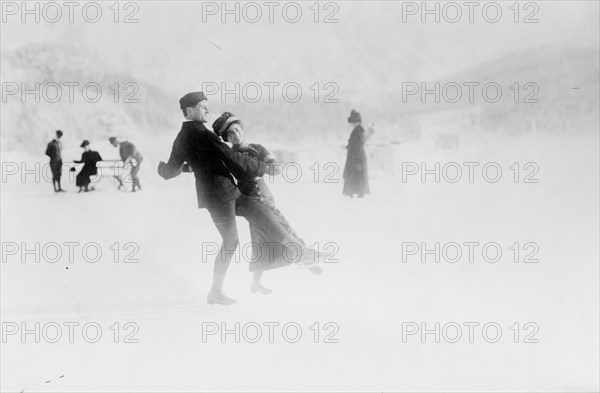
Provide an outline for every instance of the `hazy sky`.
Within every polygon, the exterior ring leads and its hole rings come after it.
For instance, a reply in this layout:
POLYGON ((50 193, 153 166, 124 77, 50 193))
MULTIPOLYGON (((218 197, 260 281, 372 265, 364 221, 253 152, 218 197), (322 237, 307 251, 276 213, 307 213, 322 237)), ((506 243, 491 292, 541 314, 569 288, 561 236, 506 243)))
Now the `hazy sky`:
MULTIPOLYGON (((482 5, 474 9, 474 22, 469 24, 468 7, 461 6, 462 17, 458 23, 450 23, 444 19, 444 3, 439 3, 441 23, 435 23, 431 14, 427 23, 421 23, 419 15, 404 15, 408 19, 403 23, 403 9, 411 2, 380 2, 371 1, 336 2, 326 8, 324 3, 319 4, 319 20, 332 13, 337 23, 314 23, 314 2, 299 2, 303 14, 298 23, 287 23, 283 17, 283 3, 273 10, 274 23, 268 23, 269 8, 258 2, 263 17, 255 24, 244 20, 244 3, 239 3, 241 22, 236 24, 233 15, 229 15, 226 23, 222 23, 220 9, 213 15, 203 12, 214 5, 220 8, 221 2, 151 2, 134 2, 127 10, 121 2, 119 20, 135 11, 136 24, 114 23, 111 2, 100 3, 103 14, 98 23, 87 23, 82 16, 83 2, 74 12, 74 24, 68 21, 68 9, 63 6, 61 19, 56 23, 49 23, 43 19, 34 24, 32 15, 25 24, 20 21, 20 10, 14 15, 5 15, 6 21, 2 26, 2 50, 9 50, 31 43, 78 44, 95 51, 113 71, 127 71, 173 92, 187 89, 190 84, 206 80, 251 80, 258 75, 276 80, 295 80, 299 81, 332 80, 340 73, 351 73, 353 63, 357 71, 368 68, 377 71, 380 63, 382 72, 396 71, 410 77, 435 77, 463 70, 514 50, 550 43, 567 43, 571 45, 598 46, 598 1, 544 1, 525 7, 525 2, 520 2, 519 23, 514 23, 513 1, 498 2, 503 13, 498 23, 488 23, 483 19, 482 5), (531 13, 540 22, 527 24, 521 22, 531 13)), ((256 8, 246 6, 246 17, 254 17, 256 8)), ((447 6, 446 18, 453 18, 456 10, 447 6)), ((288 17, 294 18, 294 7, 288 9, 288 17)), ((488 9, 488 16, 495 17, 494 7, 488 9)), ((47 9, 51 19, 56 11, 47 9)), ((357 80, 357 89, 362 81, 357 80)))

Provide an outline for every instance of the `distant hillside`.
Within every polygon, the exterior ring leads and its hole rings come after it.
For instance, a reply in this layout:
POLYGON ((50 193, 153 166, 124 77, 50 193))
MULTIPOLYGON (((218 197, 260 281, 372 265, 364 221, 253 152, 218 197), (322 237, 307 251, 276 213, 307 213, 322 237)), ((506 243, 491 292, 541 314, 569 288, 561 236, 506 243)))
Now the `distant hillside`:
MULTIPOLYGON (((544 46, 527 50, 510 53, 495 60, 479 65, 460 73, 448 76, 439 80, 442 86, 449 82, 455 82, 462 85, 463 82, 497 83, 503 88, 503 97, 496 103, 487 103, 482 99, 481 86, 475 88, 475 102, 470 104, 466 98, 468 93, 467 87, 463 87, 463 99, 456 103, 449 103, 443 100, 437 105, 429 95, 426 104, 417 103, 415 98, 410 99, 407 104, 394 105, 404 113, 426 116, 430 113, 445 111, 478 111, 475 127, 485 130, 502 131, 513 133, 520 133, 531 129, 533 120, 538 132, 566 132, 571 133, 598 132, 600 83, 599 82, 599 54, 597 48, 578 48, 559 46, 544 46), (515 82, 519 83, 519 103, 515 103, 515 92, 509 89, 515 82), (527 82, 534 82, 540 89, 534 94, 534 87, 524 88, 527 82), (526 103, 522 101, 527 97, 538 99, 538 103, 526 103)), ((396 97, 394 101, 399 102, 401 97, 396 97)), ((433 86, 434 80, 427 85, 433 86)))
MULTIPOLYGON (((47 102, 42 94, 40 102, 36 104, 34 95, 26 95, 24 104, 20 94, 9 96, 3 105, 2 128, 2 149, 20 149, 38 151, 55 129, 62 129, 81 139, 96 139, 115 134, 135 135, 154 134, 167 127, 171 127, 170 114, 174 111, 166 111, 165 108, 172 107, 177 101, 157 86, 138 79, 133 75, 125 75, 112 72, 109 64, 104 64, 102 60, 90 56, 85 49, 79 47, 30 45, 14 51, 2 53, 2 81, 7 82, 26 83, 28 89, 33 89, 36 82, 40 82, 40 91, 50 83, 59 83, 62 95, 57 103, 47 102), (82 90, 83 86, 90 82, 99 83, 103 92, 98 102, 86 102, 82 90), (72 94, 74 103, 69 102, 69 86, 63 84, 77 82, 72 94), (122 103, 129 93, 134 93, 130 98, 138 99, 139 103, 122 103), (115 82, 119 83, 119 95, 115 104, 115 82), (126 89, 124 84, 129 82, 135 84, 126 89)), ((56 95, 56 88, 48 87, 45 95, 52 100, 56 95)), ((90 101, 95 99, 96 89, 90 87, 88 97, 90 101)))
MULTIPOLYGON (((211 112, 232 111, 246 121, 253 140, 297 147, 301 144, 338 143, 348 137, 349 131, 346 119, 351 109, 360 110, 366 123, 376 122, 391 140, 417 138, 422 129, 429 127, 433 118, 438 128, 444 128, 446 121, 455 122, 454 129, 468 124, 471 129, 517 133, 530 132, 533 123, 538 132, 597 132, 599 106, 599 65, 597 49, 586 49, 557 46, 547 46, 512 53, 439 80, 443 83, 473 81, 499 83, 503 88, 504 98, 494 105, 481 100, 481 87, 476 92, 476 102, 470 105, 465 98, 457 103, 436 103, 430 100, 425 104, 417 102, 401 103, 401 75, 393 75, 386 86, 358 81, 365 104, 344 101, 347 95, 340 93, 338 103, 314 103, 311 97, 303 97, 298 103, 288 103, 279 98, 273 104, 263 100, 255 104, 247 102, 221 104, 217 98, 209 100, 211 112), (523 90, 525 82, 535 82, 540 89, 534 96, 540 103, 514 103, 513 92, 508 89, 515 81, 521 84, 520 101, 532 90, 523 90)), ((36 81, 43 85, 52 82, 61 83, 63 96, 59 103, 35 102, 31 94, 23 104, 18 96, 9 96, 2 106, 2 149, 39 152, 57 128, 67 131, 73 139, 105 140, 110 135, 149 140, 176 133, 182 118, 178 106, 178 96, 168 92, 159 80, 147 81, 138 79, 135 74, 112 72, 114 68, 82 47, 63 45, 30 45, 2 54, 2 82, 26 82, 30 89, 36 81), (82 87, 87 82, 99 82, 104 95, 97 103, 89 103, 82 98, 82 87), (134 90, 124 88, 127 82, 133 83, 139 88, 133 96, 139 103, 124 103, 125 96, 134 90), (74 91, 74 103, 68 102, 68 82, 80 82, 74 91), (114 93, 111 89, 115 82, 120 82, 119 103, 114 103, 114 93)), ((371 66, 365 74, 378 76, 374 80, 381 80, 389 70, 376 72, 377 67, 371 66)), ((199 90, 200 86, 190 86, 189 90, 199 90)), ((54 96, 54 89, 49 89, 48 94, 54 96)))
MULTIPOLYGON (((156 136, 176 133, 183 119, 178 104, 179 97, 165 91, 160 85, 160 81, 149 83, 130 74, 111 72, 111 65, 92 55, 85 48, 69 46, 52 46, 30 45, 14 51, 2 53, 2 81, 26 82, 30 90, 37 81, 43 86, 53 82, 61 85, 62 96, 59 102, 52 103, 41 100, 37 104, 33 95, 27 95, 25 103, 21 102, 21 94, 9 96, 2 108, 2 149, 38 152, 53 135, 54 130, 61 129, 67 132, 73 140, 105 140, 108 136, 116 135, 139 140, 144 138, 152 139, 156 136), (87 82, 97 82, 101 87, 104 96, 96 103, 85 102, 82 89, 87 82), (124 103, 126 96, 133 92, 133 88, 124 89, 127 82, 132 82, 139 88, 132 97, 139 103, 124 103), (80 82, 74 89, 74 103, 69 102, 69 87, 63 83, 80 82), (119 102, 115 103, 114 82, 120 82, 119 102)), ((313 102, 311 92, 306 91, 298 103, 289 103, 280 98, 271 103, 265 98, 258 103, 242 102, 220 103, 218 98, 209 98, 209 109, 216 114, 229 110, 247 121, 253 139, 263 140, 267 138, 280 144, 289 144, 316 138, 320 140, 332 133, 337 133, 345 138, 348 134, 346 119, 353 106, 342 102, 330 104, 313 102)), ((48 88, 47 95, 53 98, 56 93, 55 88, 48 88)), ((190 86, 189 90, 200 89, 200 86, 190 86)), ((95 89, 89 89, 90 95, 95 94, 95 89)))

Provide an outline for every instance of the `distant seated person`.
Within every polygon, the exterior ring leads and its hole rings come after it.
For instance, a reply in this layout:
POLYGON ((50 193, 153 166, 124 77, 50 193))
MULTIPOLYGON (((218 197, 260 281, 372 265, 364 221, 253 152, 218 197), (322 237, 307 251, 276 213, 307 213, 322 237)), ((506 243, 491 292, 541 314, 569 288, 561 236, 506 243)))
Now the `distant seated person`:
POLYGON ((76 177, 76 186, 79 187, 78 193, 83 191, 86 192, 90 191, 94 191, 94 187, 88 188, 91 182, 90 177, 96 175, 97 175, 97 162, 102 161, 102 158, 98 152, 94 151, 89 148, 90 143, 88 140, 84 140, 80 146, 82 148, 85 150, 82 155, 81 160, 77 161, 78 160, 73 161, 76 163, 84 163, 83 167, 79 173, 76 177))
MULTIPOLYGON (((110 137, 109 142, 115 147, 119 147, 119 153, 125 167, 130 164, 130 175, 132 182, 132 192, 136 192, 136 189, 141 190, 138 174, 143 157, 132 142, 124 141, 120 142, 116 137, 110 137)), ((120 182, 119 189, 123 186, 123 182, 119 179, 120 182)))

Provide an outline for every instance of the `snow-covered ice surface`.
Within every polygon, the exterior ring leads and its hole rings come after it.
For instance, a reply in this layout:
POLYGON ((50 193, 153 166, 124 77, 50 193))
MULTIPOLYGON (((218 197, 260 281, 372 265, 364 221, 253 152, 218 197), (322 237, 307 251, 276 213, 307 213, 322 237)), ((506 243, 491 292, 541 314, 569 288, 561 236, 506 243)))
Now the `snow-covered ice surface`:
MULTIPOLYGON (((325 274, 318 277, 294 266, 265 273, 264 283, 275 291, 269 296, 250 294, 247 262, 232 263, 224 289, 240 303, 231 307, 207 306, 205 299, 211 283, 212 257, 202 262, 202 243, 220 240, 207 212, 196 208, 193 176, 185 175, 166 183, 155 174, 156 164, 166 156, 146 156, 141 173, 142 193, 119 192, 107 181, 99 182, 96 193, 76 194, 72 184, 62 196, 51 193, 51 184, 7 180, 2 185, 2 242, 28 243, 98 242, 104 255, 97 263, 85 262, 78 247, 72 264, 64 256, 57 263, 25 261, 9 254, 1 265, 2 322, 63 325, 63 337, 56 344, 10 334, 2 344, 2 391, 222 391, 279 391, 283 390, 356 391, 364 390, 399 391, 554 391, 598 390, 598 290, 599 286, 598 223, 598 137, 490 137, 465 140, 457 151, 438 151, 413 143, 402 144, 396 151, 396 170, 386 173, 372 171, 370 196, 362 200, 342 198, 341 185, 312 181, 307 162, 302 180, 296 183, 277 180, 271 185, 280 208, 307 243, 336 243, 338 263, 323 264, 325 274), (414 177, 402 183, 400 161, 498 162, 506 172, 498 183, 487 183, 478 175, 473 183, 421 182, 414 177), (401 242, 498 242, 504 253, 499 263, 487 263, 476 253, 475 262, 422 262, 415 256, 402 263, 401 242), (427 328, 454 322, 463 327, 461 340, 454 343, 428 335, 424 344, 418 335, 402 338, 403 322, 427 322, 427 328), (202 331, 212 322, 232 329, 236 322, 263 326, 261 339, 255 344, 228 334, 223 344, 219 335, 202 338, 202 331), (68 342, 64 322, 97 323, 104 334, 97 343, 86 342, 76 328, 73 343, 68 342), (513 183, 508 167, 514 162, 537 162, 539 184, 513 183), (509 248, 515 242, 537 242, 539 264, 514 263, 509 248), (110 246, 116 243, 136 242, 138 263, 122 263, 127 250, 122 249, 116 264, 110 246), (480 327, 490 321, 500 324, 503 336, 495 343, 485 342, 480 327), (303 332, 296 344, 285 341, 280 326, 295 321, 303 332), (526 322, 537 324, 536 343, 524 343, 526 322), (125 343, 127 321, 136 324, 135 343, 125 343), (468 340, 465 322, 478 322, 473 343, 468 340), (278 322, 271 344, 265 322, 278 322), (519 343, 514 343, 512 324, 520 323, 519 343), (114 343, 114 323, 119 322, 119 343, 114 343), (320 334, 315 343, 315 321, 320 334)), ((238 219, 241 244, 250 242, 246 221, 238 219)), ((3 161, 21 161, 22 155, 4 153, 3 161)))

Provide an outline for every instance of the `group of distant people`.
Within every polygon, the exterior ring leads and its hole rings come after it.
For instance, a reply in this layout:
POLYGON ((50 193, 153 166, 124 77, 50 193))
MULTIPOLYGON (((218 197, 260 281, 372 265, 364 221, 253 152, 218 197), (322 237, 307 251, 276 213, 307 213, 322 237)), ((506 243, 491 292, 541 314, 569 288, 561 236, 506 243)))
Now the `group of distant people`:
MULTIPOLYGON (((103 160, 100 154, 90 148, 90 142, 84 139, 80 146, 84 150, 80 160, 73 160, 73 163, 84 164, 76 178, 76 185, 78 188, 78 193, 84 192, 95 191, 94 186, 90 187, 91 181, 91 177, 98 174, 98 169, 97 164, 103 160)), ((119 148, 119 153, 125 169, 129 166, 132 185, 131 191, 141 190, 138 174, 143 157, 134 144, 127 141, 120 141, 115 137, 110 137, 109 141, 113 146, 119 148)), ((64 134, 62 130, 57 130, 55 138, 48 143, 45 154, 50 158, 50 166, 52 174, 53 187, 55 192, 65 192, 61 185, 61 181, 63 164, 62 153, 63 147, 61 139, 64 134)), ((124 187, 123 179, 118 174, 115 178, 119 182, 118 190, 124 187)), ((73 166, 70 171, 76 171, 73 166)))

